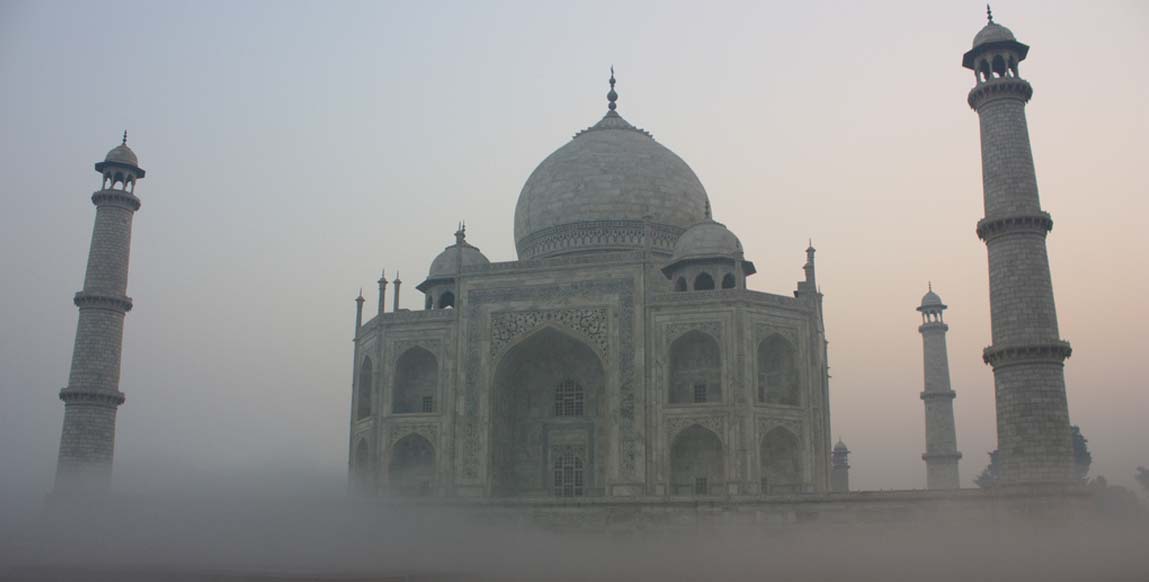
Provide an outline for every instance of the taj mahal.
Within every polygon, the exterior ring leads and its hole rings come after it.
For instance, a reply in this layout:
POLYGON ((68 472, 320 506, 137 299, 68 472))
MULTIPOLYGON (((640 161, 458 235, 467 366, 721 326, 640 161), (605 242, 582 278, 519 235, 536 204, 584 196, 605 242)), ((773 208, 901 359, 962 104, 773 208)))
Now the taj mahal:
MULTIPOLYGON (((757 272, 753 253, 720 221, 722 208, 712 208, 705 187, 685 160, 623 117, 612 69, 605 115, 544 158, 522 186, 514 215, 515 260, 493 261, 482 252, 483 225, 461 225, 416 286, 424 309, 400 309, 401 280, 381 276, 372 317, 367 317, 363 294, 356 299, 350 414, 347 437, 350 490, 362 496, 571 504, 580 508, 629 501, 656 509, 709 498, 757 508, 804 501, 826 513, 854 501, 848 485, 848 448, 831 440, 828 344, 812 243, 786 241, 805 274, 792 288, 773 293, 750 290, 746 281, 757 272)), ((985 217, 976 226, 988 252, 993 337, 983 359, 994 369, 998 438, 1005 488, 1037 492, 1069 483, 1072 459, 1063 365, 1071 350, 1058 333, 1045 241, 1053 220, 1040 206, 1024 110, 1033 90, 1018 72, 1029 48, 991 17, 961 61, 975 79, 967 101, 980 118, 985 217)), ((84 289, 75 296, 80 315, 69 385, 59 394, 66 407, 56 491, 105 486, 111 466, 116 408, 125 401, 118 389, 121 326, 132 301, 125 295, 131 218, 140 205, 134 186, 145 174, 125 139, 96 168, 104 182, 92 198, 98 209, 84 289)), ((928 491, 856 500, 867 507, 882 500, 905 507, 979 501, 983 492, 959 489, 957 428, 954 423, 942 299, 931 287, 921 302, 926 438, 923 455, 928 491)))

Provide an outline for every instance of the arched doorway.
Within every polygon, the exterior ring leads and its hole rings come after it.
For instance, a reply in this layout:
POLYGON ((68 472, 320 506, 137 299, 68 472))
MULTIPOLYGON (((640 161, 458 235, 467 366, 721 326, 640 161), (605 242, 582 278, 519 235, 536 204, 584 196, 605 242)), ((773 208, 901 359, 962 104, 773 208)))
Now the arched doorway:
POLYGON ((434 398, 438 381, 438 363, 436 357, 426 349, 419 347, 411 347, 397 359, 393 395, 392 412, 398 414, 405 413, 434 412, 435 408, 434 398))
POLYGON ((427 496, 433 494, 434 468, 434 449, 430 442, 420 434, 409 434, 393 444, 388 470, 388 478, 389 488, 392 493, 403 496, 427 496))
POLYGON ((758 397, 761 402, 796 406, 800 404, 800 375, 796 360, 796 353, 791 343, 775 333, 762 341, 757 349, 757 358, 759 378, 758 397))
POLYGON ((516 345, 501 358, 493 378, 492 394, 491 487, 495 496, 579 496, 600 494, 603 480, 600 459, 606 428, 599 420, 605 417, 605 375, 599 356, 585 343, 554 328, 546 327, 516 345))
POLYGON ((719 494, 723 492, 725 479, 723 447, 721 441, 715 433, 698 425, 693 425, 679 433, 674 439, 671 449, 671 495, 702 495, 719 494))
POLYGON ((721 360, 718 342, 709 334, 696 330, 692 330, 676 339, 671 345, 669 354, 670 368, 669 402, 675 404, 718 402, 722 400, 721 381, 721 360))
POLYGON ((802 478, 799 440, 792 432, 777 426, 763 437, 761 445, 762 488, 764 493, 797 493, 802 491, 802 478))

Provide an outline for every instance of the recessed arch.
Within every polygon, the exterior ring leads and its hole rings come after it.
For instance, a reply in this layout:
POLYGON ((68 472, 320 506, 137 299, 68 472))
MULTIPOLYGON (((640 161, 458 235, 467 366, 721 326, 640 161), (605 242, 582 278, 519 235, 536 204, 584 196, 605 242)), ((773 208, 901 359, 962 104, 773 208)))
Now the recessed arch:
POLYGON ((370 490, 370 448, 366 438, 359 438, 353 449, 352 461, 351 465, 352 485, 353 490, 359 494, 367 494, 370 490))
POLYGON ((671 404, 718 402, 722 401, 721 370, 721 356, 718 341, 712 336, 699 330, 691 330, 674 340, 669 349, 670 378, 668 399, 671 404))
POLYGON ((685 429, 676 435, 671 446, 671 493, 675 495, 705 495, 722 493, 724 485, 724 454, 721 439, 712 431, 696 424, 685 429))
MULTIPOLYGON (((555 465, 564 453, 572 451, 578 457, 583 477, 582 495, 598 495, 604 476, 595 451, 603 449, 606 438, 605 386, 606 376, 601 358, 584 340, 548 324, 511 346, 499 359, 492 379, 491 462, 491 489, 494 496, 552 496, 556 493, 555 465)), ((575 471, 575 462, 570 460, 570 470, 575 471)))
POLYGON ((388 466, 388 481, 390 492, 403 496, 429 496, 433 493, 434 470, 434 446, 421 434, 413 433, 402 438, 393 445, 388 466))
POLYGON ((676 280, 674 286, 674 290, 677 292, 684 292, 688 290, 688 286, 685 277, 679 276, 676 280))
POLYGON ((435 399, 438 382, 438 362, 434 354, 421 346, 414 346, 405 351, 396 361, 395 376, 392 399, 392 412, 397 414, 435 411, 435 399), (426 399, 430 399, 430 406, 426 406, 428 402, 426 399))
POLYGON ((699 274, 695 278, 693 288, 696 290, 713 290, 715 287, 715 283, 713 277, 708 273, 704 272, 699 274))
POLYGON ((357 387, 356 410, 356 419, 359 420, 365 419, 371 416, 372 406, 373 381, 374 377, 373 370, 373 364, 370 357, 364 357, 359 370, 357 387))
POLYGON ((723 276, 721 284, 721 288, 726 289, 732 289, 736 287, 736 279, 734 273, 727 273, 723 276))
POLYGON ((772 334, 760 343, 757 350, 758 380, 758 398, 760 402, 795 406, 800 405, 800 394, 801 378, 797 363, 796 351, 789 341, 777 334, 772 334))
POLYGON ((801 491, 802 473, 799 438, 783 427, 774 427, 763 436, 760 448, 760 458, 762 474, 762 488, 764 493, 795 493, 801 491))
POLYGON ((453 292, 448 290, 443 292, 439 297, 438 305, 440 309, 453 308, 455 304, 455 296, 453 292))

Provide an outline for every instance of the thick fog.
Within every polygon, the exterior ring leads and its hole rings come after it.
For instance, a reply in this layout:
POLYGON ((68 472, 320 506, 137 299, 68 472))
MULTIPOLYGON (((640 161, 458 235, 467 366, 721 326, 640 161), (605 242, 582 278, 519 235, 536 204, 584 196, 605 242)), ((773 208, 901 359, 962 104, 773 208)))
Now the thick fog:
MULTIPOLYGON (((136 307, 127 315, 113 489, 133 504, 131 536, 91 534, 112 545, 106 555, 199 559, 172 549, 227 543, 214 516, 235 520, 238 549, 266 536, 286 536, 283 546, 331 549, 315 563, 351 556, 347 564, 418 566, 425 539, 446 537, 452 564, 499 563, 506 551, 537 569, 560 559, 574 578, 601 564, 621 572, 658 560, 672 577, 704 579, 685 566, 710 555, 725 567, 755 569, 779 555, 838 566, 906 555, 909 572, 943 547, 992 550, 978 533, 797 534, 783 542, 736 532, 680 540, 682 551, 635 540, 620 548, 601 538, 577 541, 598 559, 579 563, 555 537, 516 532, 495 546, 471 541, 489 537, 465 528, 395 530, 393 515, 333 505, 345 488, 354 298, 362 286, 371 306, 381 267, 404 278, 403 306, 420 307, 415 286, 462 219, 469 239, 493 260, 514 260, 512 213, 521 184, 541 160, 605 112, 608 66, 617 70, 620 112, 690 163, 708 190, 716 218, 735 232, 758 269, 750 287, 789 295, 800 276, 807 239, 814 238, 830 343, 832 431, 853 449, 851 481, 855 489, 910 489, 925 484, 921 354, 916 308, 929 280, 948 305, 949 350, 963 485, 970 486, 995 446, 992 374, 980 359, 990 335, 985 247, 973 230, 982 213, 978 118, 964 102, 974 76, 959 63, 985 18, 976 3, 541 3, 9 2, 0 3, 0 201, 0 522, 19 523, 38 511, 52 484, 76 317, 71 298, 82 282, 99 178, 92 169, 124 131, 148 174, 138 185, 129 290, 136 307), (369 551, 357 541, 376 529, 404 542, 369 551), (613 561, 628 547, 651 562, 613 561), (256 496, 269 482, 282 492, 271 502, 256 496)), ((1032 48, 1020 71, 1036 90, 1027 112, 1043 206, 1055 218, 1049 248, 1061 333, 1075 348, 1066 368, 1070 412, 1093 452, 1092 473, 1133 489, 1135 467, 1149 464, 1144 418, 1149 404, 1142 367, 1149 256, 1144 152, 1149 151, 1148 5, 1138 2, 1075 3, 1018 1, 995 4, 995 17, 1032 48)), ((1071 533, 1049 548, 1025 535, 1005 536, 1035 567, 1067 572, 1082 564, 1112 565, 1129 539, 1071 533), (1092 552, 1079 563, 1060 550, 1080 542, 1092 552)), ((985 568, 1017 566, 988 552, 985 568)))

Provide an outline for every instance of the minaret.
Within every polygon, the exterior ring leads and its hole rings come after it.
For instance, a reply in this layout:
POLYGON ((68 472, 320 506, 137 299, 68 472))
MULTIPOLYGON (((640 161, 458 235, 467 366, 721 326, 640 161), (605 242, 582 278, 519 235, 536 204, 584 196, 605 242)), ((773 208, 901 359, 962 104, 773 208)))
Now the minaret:
POLYGON ((397 313, 400 309, 400 291, 402 283, 397 270, 395 278, 393 282, 394 287, 393 296, 393 312, 397 313))
POLYGON ((378 282, 379 290, 378 297, 377 316, 380 322, 382 321, 382 316, 385 312, 386 290, 388 283, 385 274, 385 269, 381 271, 381 276, 378 282))
POLYGON ((850 452, 847 447, 840 438, 832 449, 831 460, 831 492, 836 493, 844 493, 849 492, 849 471, 848 456, 850 452))
POLYGON ((927 465, 927 489, 960 489, 958 462, 962 455, 957 451, 953 404, 956 394, 951 389, 946 342, 947 325, 944 321, 943 312, 947 307, 932 289, 932 283, 917 309, 922 315, 922 323, 919 327, 923 342, 924 391, 919 395, 924 402, 925 414, 926 452, 921 456, 927 465))
POLYGON ((137 155, 126 145, 126 131, 122 143, 108 153, 104 161, 95 164, 95 170, 101 174, 101 187, 90 197, 97 208, 83 288, 73 297, 79 313, 68 385, 58 393, 65 406, 54 494, 60 496, 100 494, 109 488, 113 460, 116 411, 125 399, 119 388, 124 315, 132 309, 132 300, 126 295, 132 220, 141 203, 134 193, 135 182, 145 176, 145 171, 139 167, 137 155))
POLYGON ((975 71, 976 86, 968 93, 968 104, 979 114, 985 215, 976 228, 988 251, 992 345, 984 350, 983 360, 994 368, 997 426, 1003 485, 1068 482, 1072 479, 1072 452, 1063 364, 1071 352, 1070 345, 1059 337, 1045 238, 1052 227, 1051 216, 1041 209, 1024 109, 1033 92, 1030 84, 1019 76, 1018 64, 1026 58, 1029 47, 1017 41, 1012 33, 989 17, 989 23, 974 37, 973 48, 963 56, 963 66, 975 71))

